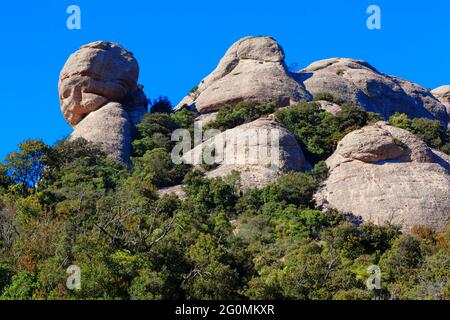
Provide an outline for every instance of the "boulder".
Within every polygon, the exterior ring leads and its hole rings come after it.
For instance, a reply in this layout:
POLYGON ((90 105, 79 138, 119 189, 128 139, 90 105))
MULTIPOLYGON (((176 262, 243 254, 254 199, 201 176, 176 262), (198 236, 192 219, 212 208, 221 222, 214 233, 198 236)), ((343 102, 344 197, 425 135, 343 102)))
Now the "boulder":
POLYGON ((430 227, 437 231, 444 231, 450 216, 450 175, 448 158, 442 154, 437 153, 427 147, 425 143, 410 133, 402 129, 391 127, 382 121, 374 125, 365 127, 349 134, 341 140, 335 152, 326 162, 329 169, 329 176, 314 197, 319 207, 336 209, 344 213, 349 213, 361 217, 364 221, 382 224, 386 222, 401 225, 404 231, 408 231, 417 226, 430 227))
POLYGON ((342 109, 341 106, 336 103, 328 101, 323 100, 319 100, 314 102, 317 104, 318 104, 321 109, 335 115, 342 109))
POLYGON ((241 184, 243 189, 262 187, 274 181, 283 173, 289 171, 300 171, 308 168, 304 155, 294 136, 284 128, 269 118, 264 118, 227 130, 200 144, 183 156, 184 162, 198 166, 202 165, 206 154, 216 156, 216 167, 206 173, 207 178, 224 177, 235 171, 239 171, 241 175, 241 184))
POLYGON ((273 102, 280 108, 302 100, 310 100, 311 96, 300 82, 288 71, 284 61, 285 55, 280 45, 272 37, 247 37, 238 41, 230 47, 214 71, 201 82, 196 89, 187 96, 176 106, 175 111, 185 107, 196 110, 201 113, 213 112, 228 104, 234 104, 243 101, 253 104, 259 104, 273 102))
POLYGON ((110 102, 122 102, 122 99, 130 92, 136 89, 139 72, 138 64, 132 53, 115 43, 98 41, 83 46, 77 51, 69 57, 60 74, 58 87, 61 109, 62 113, 69 124, 73 126, 77 124, 88 114, 100 108, 110 102))
POLYGON ((436 119, 447 125, 448 119, 446 108, 429 90, 425 89, 414 83, 398 78, 382 74, 365 61, 343 58, 333 58, 313 63, 298 73, 307 90, 315 96, 321 94, 330 94, 344 103, 349 103, 357 105, 369 112, 376 112, 386 119, 397 112, 404 113, 413 118, 420 117, 436 119))
POLYGON ((204 127, 212 122, 213 122, 216 120, 218 113, 219 112, 214 112, 210 113, 207 113, 198 115, 195 119, 195 123, 197 127, 204 127))
POLYGON ((75 129, 70 138, 83 138, 91 142, 99 144, 105 153, 121 163, 130 165, 131 143, 131 130, 140 120, 143 115, 147 112, 148 102, 144 92, 137 84, 139 72, 138 64, 132 53, 115 43, 98 41, 83 46, 69 57, 60 74, 58 90, 60 99, 61 110, 66 120, 75 129))
POLYGON ((104 106, 98 110, 90 113, 79 124, 74 127, 74 131, 69 139, 83 138, 97 145, 109 156, 118 162, 128 166, 130 165, 131 147, 131 121, 128 114, 121 104, 112 102, 104 106))
POLYGON ((183 200, 187 198, 187 197, 186 193, 184 189, 184 185, 175 185, 177 186, 173 186, 159 189, 158 191, 157 189, 157 196, 160 198, 167 196, 174 195, 183 200))
POLYGON ((437 88, 431 91, 432 94, 437 98, 438 98, 441 103, 446 107, 448 116, 449 116, 449 124, 450 122, 450 85, 446 85, 437 88))

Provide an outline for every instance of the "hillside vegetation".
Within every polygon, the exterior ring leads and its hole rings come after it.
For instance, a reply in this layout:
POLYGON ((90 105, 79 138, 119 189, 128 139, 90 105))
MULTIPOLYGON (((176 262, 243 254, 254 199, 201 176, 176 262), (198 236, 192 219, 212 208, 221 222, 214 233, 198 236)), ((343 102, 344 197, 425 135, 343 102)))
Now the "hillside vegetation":
MULTIPOLYGON (((100 149, 84 140, 64 141, 50 147, 38 140, 26 140, 0 165, 0 298, 5 299, 373 299, 450 299, 450 228, 440 235, 427 228, 417 228, 408 234, 401 234, 399 226, 364 224, 357 218, 342 212, 316 210, 312 197, 328 174, 324 162, 336 148, 338 141, 348 133, 377 120, 376 116, 351 106, 344 107, 335 115, 323 111, 314 103, 302 103, 296 106, 277 111, 274 117, 295 135, 313 168, 310 172, 292 172, 260 190, 241 191, 239 173, 235 172, 226 178, 205 179, 202 173, 184 165, 173 165, 170 156, 170 133, 177 128, 193 129, 194 113, 184 110, 172 114, 160 112, 146 114, 134 134, 132 171, 107 158, 100 149), (371 291, 366 289, 367 267, 378 264, 382 273, 382 289, 371 291), (81 266, 81 290, 66 289, 66 268, 71 265, 81 266), (156 192, 158 188, 176 185, 185 183, 186 198, 182 200, 173 195, 158 198, 156 192)), ((390 119, 391 124, 413 132, 433 147, 448 153, 450 136, 437 122, 425 119, 409 119, 405 115, 397 114, 390 119)), ((273 112, 271 104, 252 109, 242 104, 236 108, 224 107, 210 127, 227 129, 273 112)))

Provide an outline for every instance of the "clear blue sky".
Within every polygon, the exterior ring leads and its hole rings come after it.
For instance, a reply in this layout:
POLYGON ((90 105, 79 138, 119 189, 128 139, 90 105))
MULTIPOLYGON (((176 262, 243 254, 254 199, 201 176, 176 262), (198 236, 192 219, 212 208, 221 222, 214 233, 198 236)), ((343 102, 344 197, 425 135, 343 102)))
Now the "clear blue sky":
POLYGON ((381 71, 403 77, 430 88, 450 83, 450 45, 448 38, 450 31, 450 0, 413 1, 401 0, 350 0, 238 1, 234 0, 220 1, 82 0, 18 0, 0 2, 1 51, 2 73, 0 80, 1 95, 0 158, 16 148, 17 143, 27 138, 40 138, 51 144, 69 134, 72 130, 65 122, 59 110, 57 87, 58 75, 68 56, 83 44, 97 40, 106 40, 118 42, 134 53, 139 62, 141 70, 140 83, 144 84, 147 95, 151 98, 166 94, 174 104, 213 69, 228 47, 239 38, 249 35, 271 35, 279 41, 286 51, 288 64, 297 63, 303 67, 316 60, 333 57, 351 57, 367 60, 381 71), (371 4, 380 5, 382 12, 382 30, 372 32, 366 28, 366 9, 371 4), (82 11, 82 30, 69 31, 66 27, 66 8, 71 4, 79 5, 82 11))

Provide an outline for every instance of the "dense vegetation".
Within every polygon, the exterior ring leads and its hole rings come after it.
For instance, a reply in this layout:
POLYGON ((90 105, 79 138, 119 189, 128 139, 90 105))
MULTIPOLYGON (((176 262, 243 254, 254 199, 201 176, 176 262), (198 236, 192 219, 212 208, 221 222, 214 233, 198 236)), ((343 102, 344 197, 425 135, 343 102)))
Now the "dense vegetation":
POLYGON ((227 105, 220 109, 217 114, 216 119, 206 127, 206 129, 211 128, 222 130, 225 130, 233 128, 239 125, 253 121, 265 115, 275 112, 275 105, 270 103, 253 106, 248 104, 244 102, 241 102, 234 106, 227 105))
POLYGON ((419 118, 411 119, 405 114, 396 113, 389 119, 389 123, 394 126, 404 129, 413 133, 425 142, 429 146, 450 155, 450 128, 445 129, 438 120, 432 120, 424 118, 419 118))
MULTIPOLYGON (((174 114, 159 112, 146 115, 139 125, 134 142, 133 170, 129 171, 110 160, 96 147, 82 140, 59 143, 52 147, 35 140, 26 141, 0 165, 0 296, 4 299, 334 299, 450 299, 449 265, 450 231, 439 235, 428 229, 418 228, 411 234, 402 234, 396 226, 361 225, 355 217, 331 211, 325 213, 314 208, 312 196, 327 173, 322 161, 332 152, 338 140, 348 132, 371 121, 373 116, 353 107, 346 107, 335 116, 320 110, 313 102, 278 111, 276 117, 293 132, 306 149, 315 166, 311 173, 290 173, 267 187, 241 194, 238 172, 223 179, 205 179, 200 172, 170 162, 170 132, 176 128, 192 128, 193 114, 185 110, 174 114), (370 291, 366 289, 367 268, 373 264, 381 266, 383 289, 370 291), (70 291, 66 287, 66 268, 77 264, 81 269, 81 290, 70 291), (181 200, 174 196, 156 197, 157 188, 176 184, 185 182, 186 199, 181 200)), ((255 117, 243 107, 235 112, 244 116, 219 117, 218 127, 250 121, 255 117)))
POLYGON ((305 102, 298 105, 280 110, 276 112, 276 119, 290 130, 296 137, 305 152, 307 158, 312 164, 327 159, 335 150, 338 142, 347 134, 368 124, 381 119, 375 113, 368 113, 355 106, 347 105, 342 106, 341 110, 334 115, 321 109, 318 104, 305 102))

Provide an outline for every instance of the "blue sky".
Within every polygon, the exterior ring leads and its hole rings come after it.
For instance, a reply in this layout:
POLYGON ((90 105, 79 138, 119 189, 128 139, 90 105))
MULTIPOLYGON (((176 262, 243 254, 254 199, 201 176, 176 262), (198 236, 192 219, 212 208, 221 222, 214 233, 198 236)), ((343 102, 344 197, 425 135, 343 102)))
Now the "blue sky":
POLYGON ((450 45, 448 39, 450 28, 450 0, 413 1, 401 0, 349 0, 241 1, 232 0, 222 1, 74 0, 4 1, 0 4, 0 27, 2 46, 0 54, 3 70, 0 80, 1 95, 0 158, 14 150, 19 142, 28 138, 41 138, 50 145, 72 132, 60 113, 57 89, 58 75, 68 56, 82 45, 95 40, 106 40, 118 42, 134 53, 139 62, 141 70, 140 81, 151 99, 165 94, 175 104, 194 86, 213 69, 228 47, 240 38, 249 35, 270 35, 277 39, 285 50, 288 64, 297 63, 303 67, 316 60, 333 57, 349 57, 367 60, 381 71, 408 79, 430 89, 450 82, 450 45), (373 3, 379 5, 382 11, 382 29, 374 31, 366 29, 366 8, 373 3), (82 29, 69 31, 66 27, 66 7, 76 3, 81 9, 82 29))

